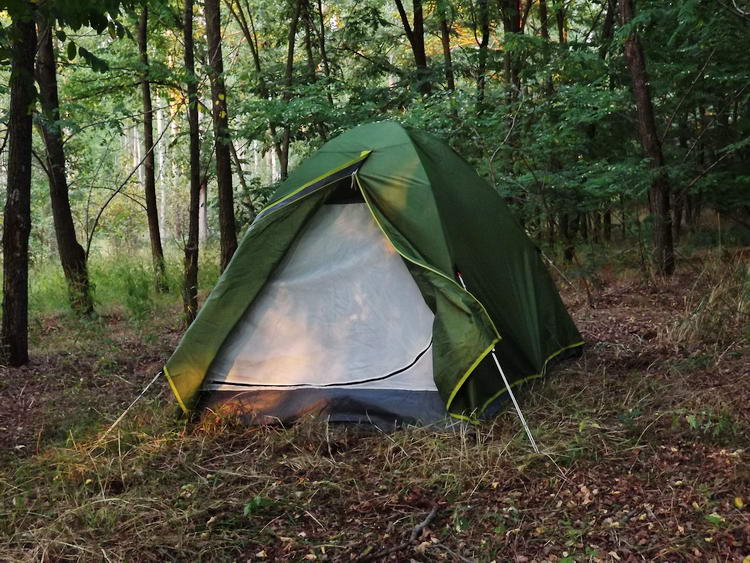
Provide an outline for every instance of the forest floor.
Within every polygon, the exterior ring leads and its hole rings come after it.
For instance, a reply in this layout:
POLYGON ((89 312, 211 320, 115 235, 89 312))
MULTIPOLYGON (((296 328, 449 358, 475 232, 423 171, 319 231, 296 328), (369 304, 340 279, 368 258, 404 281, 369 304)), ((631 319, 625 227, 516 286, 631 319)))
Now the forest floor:
POLYGON ((750 377, 749 347, 750 273, 740 261, 698 258, 683 265, 671 282, 657 281, 607 267, 587 276, 590 299, 579 278, 558 283, 587 344, 583 357, 560 366, 552 376, 524 391, 521 404, 543 453, 534 454, 511 410, 482 426, 443 432, 414 427, 386 434, 369 428, 329 427, 312 419, 289 428, 249 428, 210 418, 191 424, 180 420, 166 385, 160 379, 109 435, 104 432, 152 378, 180 339, 179 309, 165 299, 154 304, 151 314, 136 321, 114 308, 93 321, 80 321, 63 314, 46 314, 33 325, 31 366, 0 370, 0 560, 91 560, 116 561, 210 560, 575 561, 748 561, 750 550, 750 377))

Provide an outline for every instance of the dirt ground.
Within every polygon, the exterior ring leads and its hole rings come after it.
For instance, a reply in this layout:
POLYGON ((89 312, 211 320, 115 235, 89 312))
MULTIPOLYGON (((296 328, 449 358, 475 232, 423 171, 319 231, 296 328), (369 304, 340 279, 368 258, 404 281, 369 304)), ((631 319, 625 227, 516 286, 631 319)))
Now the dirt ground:
POLYGON ((406 429, 387 434, 370 429, 331 427, 311 420, 289 428, 245 428, 224 420, 180 421, 165 385, 160 380, 117 428, 104 438, 103 433, 161 367, 180 337, 178 309, 155 312, 154 319, 135 323, 116 313, 85 323, 61 314, 35 323, 31 366, 2 370, 0 387, 0 559, 143 561, 181 560, 604 561, 750 561, 750 372, 745 277, 740 268, 718 264, 712 269, 686 269, 666 283, 602 271, 588 285, 590 299, 581 281, 560 282, 563 295, 587 343, 583 357, 560 366, 552 376, 524 391, 521 404, 543 453, 532 452, 512 411, 482 426, 449 430, 406 429))

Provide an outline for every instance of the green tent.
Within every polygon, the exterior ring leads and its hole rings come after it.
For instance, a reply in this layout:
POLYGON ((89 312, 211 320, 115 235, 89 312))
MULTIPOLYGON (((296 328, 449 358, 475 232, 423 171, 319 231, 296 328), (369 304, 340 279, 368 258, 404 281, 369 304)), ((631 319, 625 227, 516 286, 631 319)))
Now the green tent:
POLYGON ((258 421, 292 420, 306 413, 324 413, 337 420, 396 419, 430 422, 447 413, 456 418, 477 419, 508 390, 488 356, 493 348, 512 387, 544 375, 550 362, 573 352, 584 344, 534 246, 512 216, 499 194, 444 142, 424 132, 387 121, 358 126, 328 142, 292 173, 246 232, 234 256, 163 371, 183 411, 207 405, 232 404, 258 421))

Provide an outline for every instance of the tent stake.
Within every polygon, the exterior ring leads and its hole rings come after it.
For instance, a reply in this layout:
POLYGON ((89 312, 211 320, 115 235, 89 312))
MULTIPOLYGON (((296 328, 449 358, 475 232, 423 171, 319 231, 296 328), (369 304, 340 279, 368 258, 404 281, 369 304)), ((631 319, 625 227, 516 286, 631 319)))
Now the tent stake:
MULTIPOLYGON (((537 455, 540 451, 534 439, 529 427, 506 377, 496 354, 494 346, 491 353, 496 366, 508 392, 526 434, 532 447, 537 455)), ((464 290, 468 291, 465 283, 461 274, 457 272, 457 276, 464 290)))

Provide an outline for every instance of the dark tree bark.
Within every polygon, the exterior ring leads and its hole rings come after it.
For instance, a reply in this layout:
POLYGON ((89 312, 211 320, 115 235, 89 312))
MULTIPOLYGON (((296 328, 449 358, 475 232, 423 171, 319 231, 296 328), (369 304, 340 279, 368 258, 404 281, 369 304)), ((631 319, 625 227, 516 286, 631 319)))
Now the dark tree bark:
MULTIPOLYGON (((684 189, 680 190, 679 189, 674 192, 673 203, 673 240, 676 244, 681 238, 681 231, 683 216, 685 205, 686 194, 684 189)), ((679 143, 680 148, 683 155, 688 149, 688 137, 689 133, 688 116, 686 112, 684 116, 680 121, 678 129, 679 143)))
MULTIPOLYGON (((617 0, 607 0, 607 6, 606 13, 602 29, 602 36, 601 45, 599 49, 599 55, 602 60, 606 60, 613 37, 617 11, 617 0)), ((611 242, 611 208, 608 207, 604 212, 603 223, 604 221, 604 238, 606 242, 611 242)), ((610 75, 609 85, 611 90, 614 88, 613 77, 610 75)))
POLYGON ((550 41, 549 26, 549 18, 547 0, 539 0, 540 27, 540 34, 542 38, 546 41, 550 41))
POLYGON ((138 30, 138 44, 140 60, 142 66, 141 83, 143 110, 144 162, 144 192, 152 258, 154 270, 156 292, 166 292, 168 289, 164 256, 161 240, 156 193, 155 170, 155 159, 153 133, 153 112, 150 83, 148 76, 149 70, 148 45, 148 8, 146 5, 141 13, 138 30))
MULTIPOLYGON (((520 0, 500 0, 501 14, 503 25, 504 35, 519 34, 523 34, 523 20, 520 0)), ((504 58, 504 69, 505 77, 509 90, 508 98, 510 102, 514 101, 519 95, 521 90, 520 71, 520 64, 510 51, 506 48, 504 58)))
POLYGON ((489 9, 488 0, 478 0, 478 15, 481 37, 479 45, 478 62, 477 87, 477 104, 480 110, 484 100, 485 95, 486 73, 487 56, 490 34, 489 9))
POLYGON ((39 86, 41 106, 44 116, 41 122, 41 129, 46 149, 47 168, 49 175, 50 198, 59 256, 68 287, 70 306, 77 315, 88 315, 93 313, 94 308, 90 290, 85 251, 78 241, 69 201, 69 192, 66 175, 66 164, 61 131, 57 123, 60 118, 55 56, 53 51, 52 24, 38 14, 39 34, 39 48, 36 71, 36 75, 39 86))
MULTIPOLYGON (((308 79, 310 83, 315 83, 319 79, 316 71, 318 63, 313 47, 313 38, 315 31, 315 23, 313 17, 309 0, 302 0, 301 5, 302 13, 301 15, 305 30, 304 41, 306 56, 308 79)), ((315 126, 321 139, 327 142, 327 132, 325 124, 319 121, 315 120, 315 126)), ((327 91, 328 100, 332 107, 333 101, 330 92, 327 91)))
MULTIPOLYGON (((297 32, 301 9, 302 0, 292 0, 292 15, 287 40, 287 55, 284 76, 284 85, 283 100, 288 103, 291 99, 291 88, 293 81, 293 69, 295 45, 297 32)), ((288 178, 288 170, 289 152, 291 137, 290 125, 285 125, 283 129, 280 150, 278 154, 280 167, 280 173, 282 180, 288 178)))
POLYGON ((611 242, 612 222, 612 214, 610 209, 608 209, 604 212, 603 219, 603 235, 605 242, 611 242))
POLYGON ((561 0, 553 0, 553 8, 554 6, 558 35, 558 42, 561 44, 566 44, 568 36, 567 30, 565 8, 561 0))
POLYGON ((427 62, 424 37, 424 17, 423 13, 422 0, 412 0, 413 10, 413 21, 411 25, 401 0, 395 0, 401 21, 412 51, 415 63, 417 80, 417 89, 424 95, 429 95, 432 89, 427 62))
POLYGON ((452 59, 450 36, 451 29, 448 20, 448 14, 449 8, 445 3, 441 3, 439 7, 441 34, 441 39, 444 61, 444 69, 447 89, 451 91, 455 90, 455 82, 452 59))
MULTIPOLYGON (((317 10, 319 21, 319 30, 318 34, 319 38, 319 48, 325 76, 330 80, 331 78, 331 71, 330 64, 327 53, 324 16, 323 15, 322 0, 317 0, 317 10)), ((329 91, 329 101, 333 102, 329 91)))
POLYGON ((607 0, 607 7, 602 29, 602 38, 599 50, 599 55, 601 59, 606 59, 608 53, 610 48, 614 30, 615 21, 617 10, 617 0, 607 0))
POLYGON ((209 69, 212 97, 212 113, 215 147, 219 211, 220 239, 220 270, 225 270, 237 247, 237 242, 232 181, 230 140, 223 64, 220 9, 219 0, 204 0, 209 69))
POLYGON ((193 29, 193 0, 184 0, 183 42, 184 46, 184 64, 188 76, 187 87, 188 104, 187 111, 189 130, 189 140, 190 196, 188 218, 188 235, 185 250, 185 269, 183 293, 184 314, 188 324, 194 320, 198 309, 197 291, 198 277, 199 236, 200 172, 200 150, 197 85, 195 74, 193 29))
MULTIPOLYGON (((628 68, 631 76, 638 117, 638 131, 644 154, 649 160, 653 173, 649 195, 649 202, 653 219, 653 261, 658 274, 668 276, 674 272, 674 256, 670 202, 670 185, 666 170, 660 141, 658 136, 646 69, 645 57, 637 33, 633 32, 624 42, 624 52, 628 68)), ((620 18, 623 26, 629 23, 634 17, 634 0, 620 0, 620 18)))
POLYGON ((10 112, 8 130, 9 155, 8 160, 7 191, 3 228, 3 279, 2 328, 0 334, 0 349, 4 362, 11 366, 19 366, 28 363, 28 274, 29 258, 28 251, 31 226, 31 205, 32 112, 31 107, 35 100, 34 79, 34 61, 37 44, 36 30, 33 18, 30 13, 25 19, 17 18, 12 22, 11 43, 10 112))

